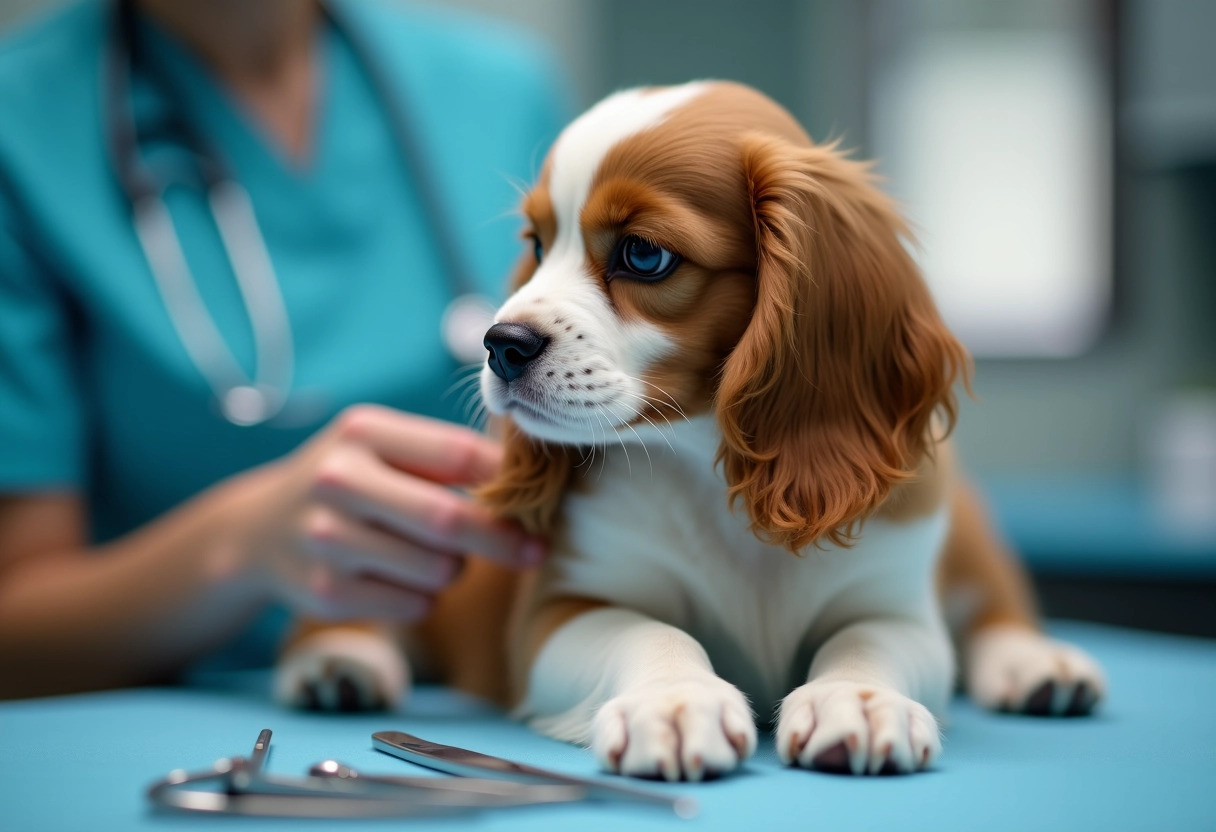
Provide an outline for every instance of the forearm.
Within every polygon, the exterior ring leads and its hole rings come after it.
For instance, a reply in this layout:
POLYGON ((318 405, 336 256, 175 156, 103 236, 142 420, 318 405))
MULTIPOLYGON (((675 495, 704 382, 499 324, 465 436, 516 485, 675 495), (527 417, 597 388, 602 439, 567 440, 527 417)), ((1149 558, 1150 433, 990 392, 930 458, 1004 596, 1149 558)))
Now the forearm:
POLYGON ((0 699, 145 683, 166 676, 240 632, 265 603, 265 594, 244 569, 238 536, 228 519, 232 502, 241 498, 236 487, 222 485, 132 534, 98 549, 52 552, 13 563, 0 574, 0 699))
POLYGON ((538 653, 528 675, 528 692, 517 713, 529 719, 538 730, 560 739, 583 742, 596 710, 610 699, 636 687, 652 683, 673 682, 701 675, 713 679, 712 666, 704 650, 691 636, 674 627, 622 608, 604 607, 583 613, 555 630, 538 653))
POLYGON ((954 670, 952 650, 944 626, 931 616, 865 619, 844 627, 827 640, 816 652, 807 681, 842 681, 878 685, 893 689, 940 713, 946 705, 954 678, 954 670))

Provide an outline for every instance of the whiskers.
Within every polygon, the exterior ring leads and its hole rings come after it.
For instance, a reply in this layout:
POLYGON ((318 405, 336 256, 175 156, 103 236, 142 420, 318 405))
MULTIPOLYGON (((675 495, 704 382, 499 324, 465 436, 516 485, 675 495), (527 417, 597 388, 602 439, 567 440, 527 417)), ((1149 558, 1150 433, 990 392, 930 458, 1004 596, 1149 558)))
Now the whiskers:
MULTIPOLYGON (((669 416, 664 412, 664 408, 682 419, 688 419, 687 415, 676 400, 665 390, 652 382, 636 377, 628 377, 644 389, 653 389, 664 398, 657 398, 648 394, 624 390, 619 392, 636 400, 636 415, 647 423, 665 442, 670 450, 675 453, 669 434, 674 431, 674 426, 669 416), (662 421, 662 427, 645 414, 645 406, 653 408, 655 415, 662 421)), ((632 425, 627 423, 632 430, 632 425)))
MULTIPOLYGON (((626 422, 625 425, 634 435, 638 440, 639 444, 642 448, 646 456, 652 477, 653 477, 653 462, 646 444, 631 422, 626 422)), ((626 449, 625 454, 628 468, 628 453, 626 449)), ((624 444, 623 439, 621 440, 622 448, 626 448, 624 444)), ((619 439, 620 437, 619 428, 617 434, 619 439)), ((629 472, 631 477, 631 466, 629 472)), ((668 440, 668 444, 670 448, 670 443, 668 440)), ((645 418, 644 414, 642 418, 645 418)))
POLYGON ((588 473, 592 470, 597 453, 601 452, 600 476, 606 464, 607 450, 610 445, 609 432, 614 434, 622 450, 629 476, 632 476, 632 463, 629 452, 629 443, 625 442, 623 433, 625 429, 633 434, 645 454, 652 476, 654 464, 647 442, 634 425, 634 419, 642 419, 662 439, 674 456, 675 451, 670 434, 675 429, 668 412, 683 418, 688 418, 679 403, 666 391, 652 382, 626 375, 626 380, 636 383, 642 390, 654 390, 660 396, 652 396, 647 393, 624 389, 614 391, 617 397, 625 397, 634 401, 629 405, 635 416, 619 422, 605 405, 611 404, 614 399, 596 403, 596 409, 579 420, 587 425, 592 436, 592 441, 586 448, 576 468, 585 468, 588 473), (651 408, 659 421, 654 420, 645 412, 647 408, 651 408))
MULTIPOLYGON (((628 475, 632 477, 632 468, 627 447, 621 434, 618 426, 614 426, 613 431, 622 449, 626 462, 628 475)), ((597 419, 600 413, 603 413, 607 424, 611 425, 611 415, 604 407, 602 403, 597 403, 597 419)), ((624 424, 628 427, 628 421, 624 424)), ((601 475, 603 470, 601 467, 601 475)), ((647 454, 649 460, 648 451, 647 454)))
POLYGON ((601 465, 597 480, 602 476, 607 457, 606 449, 607 445, 607 430, 598 412, 594 412, 589 415, 594 416, 596 421, 592 422, 589 416, 580 419, 589 426, 592 437, 591 443, 587 445, 582 458, 576 467, 576 471, 587 465, 584 475, 592 470, 597 451, 601 449, 605 451, 601 456, 601 465), (602 441, 595 438, 597 427, 603 438, 602 441))
POLYGON ((477 362, 463 366, 456 371, 457 379, 444 393, 442 399, 454 395, 458 396, 456 408, 462 415, 465 423, 480 431, 484 430, 490 414, 481 396, 479 381, 483 362, 477 362))

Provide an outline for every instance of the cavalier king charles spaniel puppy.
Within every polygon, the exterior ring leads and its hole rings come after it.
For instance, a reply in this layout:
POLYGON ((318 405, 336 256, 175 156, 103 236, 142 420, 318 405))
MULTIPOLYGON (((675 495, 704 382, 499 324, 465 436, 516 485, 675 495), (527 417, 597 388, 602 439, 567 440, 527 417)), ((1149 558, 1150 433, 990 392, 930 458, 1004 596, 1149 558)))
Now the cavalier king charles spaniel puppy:
MULTIPOLYGON (((1089 713, 1105 693, 1102 672, 1086 654, 1040 633, 1026 576, 994 533, 959 472, 948 437, 957 409, 952 387, 969 369, 968 356, 944 325, 907 249, 907 228, 864 164, 811 140, 789 114, 755 90, 733 83, 703 82, 615 93, 566 127, 522 205, 530 244, 486 340, 481 396, 502 424, 506 460, 499 476, 478 493, 495 510, 551 537, 553 554, 544 568, 519 578, 476 558, 415 636, 419 656, 450 684, 512 703, 518 716, 546 735, 589 745, 606 770, 635 776, 698 780, 739 767, 757 746, 755 714, 775 713, 776 751, 787 764, 857 774, 919 771, 931 766, 940 750, 939 721, 956 684, 956 653, 968 694, 984 707, 1043 715, 1089 713)), ((397 701, 403 676, 354 672, 346 681, 373 687, 366 701, 397 701)))
POLYGON ((520 716, 546 735, 588 744, 606 769, 623 774, 694 780, 735 769, 756 747, 754 714, 775 711, 777 753, 788 764, 862 774, 917 771, 931 766, 940 749, 939 721, 955 684, 955 662, 945 610, 952 609, 970 696, 987 707, 1047 714, 1088 713, 1104 693, 1102 675, 1091 658, 1039 632, 1025 578, 996 539, 959 474, 947 436, 955 418, 954 382, 969 366, 965 352, 944 325, 907 249, 905 225, 864 164, 811 140, 787 112, 750 88, 729 82, 624 91, 601 102, 561 133, 523 207, 531 247, 485 340, 490 355, 480 383, 487 408, 505 418, 506 463, 500 477, 480 493, 498 511, 552 536, 554 556, 520 591, 511 645, 520 716))

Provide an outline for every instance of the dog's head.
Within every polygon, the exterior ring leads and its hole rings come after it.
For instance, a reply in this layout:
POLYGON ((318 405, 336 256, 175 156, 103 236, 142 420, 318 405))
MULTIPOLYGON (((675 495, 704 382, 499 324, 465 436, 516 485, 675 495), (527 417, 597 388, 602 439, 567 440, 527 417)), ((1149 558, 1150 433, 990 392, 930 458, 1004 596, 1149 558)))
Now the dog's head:
POLYGON ((513 281, 513 291, 485 338, 490 357, 480 379, 483 398, 492 413, 508 416, 503 474, 480 495, 497 509, 541 531, 550 523, 581 447, 628 441, 653 426, 713 411, 723 436, 718 454, 733 500, 743 502, 760 537, 795 550, 821 539, 846 544, 856 525, 909 473, 929 447, 932 416, 940 410, 948 427, 954 421, 953 381, 968 359, 945 328, 903 242, 907 232, 892 203, 873 186, 867 167, 826 146, 815 146, 788 113, 754 90, 730 83, 695 83, 676 87, 633 90, 610 96, 567 127, 551 150, 538 182, 523 202, 528 247, 513 281))

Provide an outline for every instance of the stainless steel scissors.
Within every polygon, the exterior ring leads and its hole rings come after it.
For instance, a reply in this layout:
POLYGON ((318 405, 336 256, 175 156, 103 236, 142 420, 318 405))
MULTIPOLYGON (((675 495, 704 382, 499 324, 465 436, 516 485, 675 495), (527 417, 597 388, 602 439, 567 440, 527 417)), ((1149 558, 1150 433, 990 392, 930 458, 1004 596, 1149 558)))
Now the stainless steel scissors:
POLYGON ((573 802, 586 799, 587 789, 576 785, 540 784, 469 778, 417 778, 366 776, 331 759, 314 765, 303 778, 269 774, 265 770, 272 732, 263 728, 249 757, 229 757, 218 760, 210 769, 192 772, 177 769, 150 786, 146 795, 157 807, 190 812, 251 816, 336 818, 389 817, 460 814, 491 808, 573 802))

